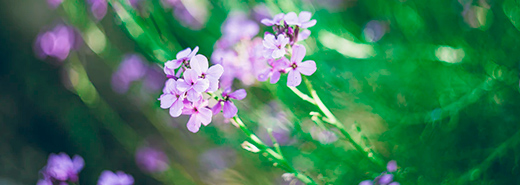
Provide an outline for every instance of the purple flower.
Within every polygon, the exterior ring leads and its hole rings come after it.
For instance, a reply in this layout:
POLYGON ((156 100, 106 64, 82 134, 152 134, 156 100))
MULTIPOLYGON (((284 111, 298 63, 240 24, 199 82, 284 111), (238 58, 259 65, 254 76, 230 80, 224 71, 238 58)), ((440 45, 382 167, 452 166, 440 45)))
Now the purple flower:
POLYGON ((367 180, 360 182, 359 185, 373 185, 373 182, 370 180, 367 180))
POLYGON ((393 178, 393 175, 391 174, 385 174, 381 176, 380 175, 379 179, 376 178, 378 182, 378 184, 387 184, 391 182, 392 182, 393 178))
POLYGON ((222 75, 224 71, 223 67, 219 64, 216 64, 212 66, 208 69, 208 61, 206 57, 202 55, 197 55, 191 59, 190 62, 190 68, 196 71, 198 76, 203 79, 207 79, 209 82, 209 88, 205 91, 209 92, 213 92, 217 90, 218 88, 219 80, 222 75))
POLYGON ((392 160, 388 162, 387 165, 387 171, 389 172, 393 172, 397 171, 397 164, 395 160, 392 160))
POLYGON ((231 93, 231 88, 227 88, 227 89, 223 91, 222 95, 223 99, 219 100, 216 105, 212 108, 213 114, 217 114, 222 110, 224 118, 231 118, 235 116, 237 114, 238 110, 237 108, 231 100, 232 99, 241 100, 245 98, 247 94, 245 90, 244 89, 240 89, 235 91, 231 93), (224 104, 222 109, 222 102, 224 104))
POLYGON ((111 171, 106 170, 102 172, 99 178, 97 185, 132 185, 134 184, 134 180, 132 176, 121 171, 118 171, 115 173, 111 171))
POLYGON ((75 155, 72 160, 68 155, 64 153, 58 154, 50 154, 47 164, 42 171, 47 180, 67 181, 76 182, 78 181, 78 174, 84 166, 84 161, 82 157, 75 155))
POLYGON ((241 12, 232 12, 228 17, 224 23, 221 29, 223 35, 220 42, 226 46, 231 46, 238 42, 239 40, 244 39, 250 39, 257 35, 259 31, 259 27, 257 23, 247 18, 247 15, 241 12))
POLYGON ((101 20, 106 14, 108 5, 106 0, 88 0, 88 2, 90 5, 90 9, 93 15, 97 20, 101 20))
POLYGON ((68 26, 62 25, 58 25, 51 30, 41 34, 37 38, 35 44, 35 49, 36 53, 39 57, 43 59, 47 56, 54 57, 61 61, 65 60, 68 56, 69 52, 73 49, 79 47, 80 41, 76 32, 74 28, 68 26))
POLYGON ((168 78, 172 78, 175 76, 175 72, 174 70, 178 68, 184 63, 185 63, 191 59, 192 57, 196 55, 199 49, 197 45, 192 52, 191 48, 187 48, 177 53, 176 58, 177 59, 171 60, 166 62, 164 67, 164 71, 168 78))
POLYGON ((194 104, 185 104, 185 108, 183 110, 183 114, 186 114, 191 115, 189 121, 188 119, 187 127, 190 132, 194 133, 198 132, 201 126, 201 122, 204 126, 206 126, 211 122, 212 116, 212 112, 209 108, 205 107, 207 106, 207 101, 203 99, 202 100, 194 102, 192 103, 194 104))
POLYGON ((311 13, 306 11, 301 11, 298 17, 295 12, 290 12, 287 14, 286 14, 284 18, 286 23, 289 25, 294 25, 298 26, 302 28, 308 28, 313 26, 316 24, 316 20, 310 20, 312 15, 311 13))
POLYGON ((280 34, 276 39, 274 35, 268 34, 264 36, 263 45, 265 48, 265 52, 264 56, 268 58, 279 58, 285 55, 286 51, 285 52, 285 47, 289 42, 289 38, 286 38, 284 34, 280 34))
POLYGON ((112 76, 111 84, 114 91, 121 94, 126 92, 130 86, 132 82, 139 80, 145 75, 148 68, 147 64, 146 64, 144 59, 139 55, 135 54, 131 54, 125 56, 122 61, 116 72, 112 76))
POLYGON ((142 147, 137 150, 136 155, 136 162, 139 167, 144 171, 149 172, 160 172, 165 171, 168 167, 169 160, 166 154, 162 151, 158 149, 150 147, 142 147))
POLYGON ((311 31, 309 30, 301 30, 298 35, 297 41, 302 41, 306 39, 311 35, 311 31))
POLYGON ((328 144, 333 142, 337 140, 338 138, 334 133, 334 132, 329 131, 316 126, 314 126, 313 128, 312 126, 310 133, 313 139, 317 140, 318 141, 323 144, 328 144))
POLYGON ((306 51, 305 47, 301 45, 294 45, 292 49, 292 55, 290 63, 291 71, 289 71, 287 85, 290 86, 294 86, 292 87, 298 86, 301 82, 301 74, 308 76, 312 75, 316 70, 316 64, 314 61, 310 60, 303 62, 302 61, 305 55, 306 51))
POLYGON ((177 117, 181 115, 184 105, 183 100, 184 102, 184 93, 178 90, 177 87, 178 82, 173 79, 168 79, 163 90, 163 94, 161 95, 159 99, 161 104, 160 107, 164 109, 170 108, 169 112, 172 117, 177 117))
POLYGON ((46 178, 38 180, 37 185, 53 185, 52 181, 48 178, 46 178))
POLYGON ((275 61, 276 60, 268 60, 268 62, 271 67, 267 69, 262 73, 260 73, 257 77, 259 81, 266 81, 270 76, 270 83, 274 84, 278 82, 282 73, 286 73, 287 72, 286 70, 289 66, 289 61, 287 58, 283 57, 279 59, 275 61))
POLYGON ((261 20, 261 23, 267 26, 280 25, 282 24, 280 23, 283 19, 285 14, 281 13, 276 15, 272 18, 274 19, 268 19, 266 18, 261 20))
POLYGON ((183 92, 187 92, 187 100, 194 102, 199 100, 203 97, 201 93, 206 91, 209 87, 209 83, 208 79, 204 79, 200 78, 196 70, 193 69, 189 69, 185 71, 183 75, 184 79, 179 79, 177 82, 176 86, 179 91, 183 92))

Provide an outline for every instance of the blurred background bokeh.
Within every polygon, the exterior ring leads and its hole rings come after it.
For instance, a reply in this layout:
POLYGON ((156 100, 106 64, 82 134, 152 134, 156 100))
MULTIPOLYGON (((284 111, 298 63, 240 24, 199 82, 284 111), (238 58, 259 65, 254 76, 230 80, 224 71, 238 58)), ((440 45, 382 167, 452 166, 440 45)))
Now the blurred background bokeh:
MULTIPOLYGON (((396 160, 400 168, 395 179, 404 184, 520 184, 520 98, 519 94, 520 40, 520 2, 513 0, 450 0, 428 1, 396 0, 297 0, 240 1, 236 0, 147 0, 140 1, 110 0, 105 17, 96 10, 92 11, 88 0, 64 0, 58 7, 52 7, 53 0, 3 0, 0 6, 0 185, 35 184, 40 177, 39 171, 46 163, 50 153, 78 154, 85 159, 85 167, 80 174, 80 184, 95 184, 102 170, 121 170, 133 176, 136 184, 299 184, 296 180, 284 181, 282 176, 285 172, 260 155, 244 150, 240 145, 247 138, 221 116, 216 116, 211 124, 196 134, 188 132, 185 126, 188 117, 173 118, 160 108, 157 100, 166 79, 160 66, 183 48, 200 46, 200 53, 211 58, 217 43, 234 40, 223 33, 254 33, 248 41, 238 41, 245 46, 271 29, 260 24, 261 19, 280 13, 310 11, 318 24, 309 29, 313 34, 302 43, 307 47, 307 58, 316 61, 319 70, 309 78, 326 104, 346 126, 359 139, 373 144, 373 149, 387 161, 396 160), (43 32, 66 32, 72 41, 65 52, 49 54, 38 47, 43 32), (152 166, 140 164, 139 152, 158 151, 163 163, 152 166)), ((272 130, 285 156, 293 166, 311 177, 320 184, 356 184, 383 171, 357 155, 351 145, 333 129, 315 124, 309 112, 318 110, 296 96, 285 85, 285 79, 277 84, 262 83, 246 75, 234 81, 234 87, 247 89, 247 99, 237 102, 239 114, 263 141, 270 144, 268 129, 272 130)), ((254 72, 254 67, 243 66, 238 69, 254 72)))

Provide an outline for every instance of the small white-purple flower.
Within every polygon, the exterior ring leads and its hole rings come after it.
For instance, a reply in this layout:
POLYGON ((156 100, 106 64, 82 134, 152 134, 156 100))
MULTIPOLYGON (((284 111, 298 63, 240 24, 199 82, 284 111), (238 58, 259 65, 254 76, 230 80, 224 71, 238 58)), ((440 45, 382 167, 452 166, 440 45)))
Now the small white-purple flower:
POLYGON ((134 183, 134 179, 132 176, 121 171, 118 171, 115 173, 111 171, 106 170, 104 171, 103 171, 99 178, 97 185, 133 185, 134 183))
POLYGON ((219 80, 222 75, 224 71, 224 69, 221 64, 216 64, 208 68, 208 60, 205 56, 201 55, 197 55, 191 59, 190 62, 190 68, 196 71, 198 76, 203 79, 207 79, 209 83, 209 88, 205 91, 209 92, 213 92, 217 90, 218 90, 219 80))
POLYGON ((258 75, 257 78, 260 81, 267 81, 268 78, 270 78, 270 83, 274 84, 278 82, 282 73, 286 73, 286 70, 289 66, 289 61, 287 58, 283 57, 277 60, 268 60, 268 62, 271 67, 267 69, 263 72, 258 75))
POLYGON ((265 50, 265 52, 264 56, 268 58, 275 58, 273 59, 279 58, 285 55, 286 53, 285 47, 289 42, 289 38, 282 34, 278 35, 276 39, 274 35, 268 34, 264 37, 263 43, 265 50))
POLYGON ((190 132, 194 133, 198 132, 201 126, 201 124, 205 126, 206 126, 211 122, 212 116, 212 111, 208 108, 207 107, 207 101, 203 99, 200 100, 195 102, 191 104, 185 104, 185 108, 183 110, 183 114, 191 115, 189 121, 188 119, 187 127, 190 132))
POLYGON ((287 13, 284 17, 285 22, 289 25, 295 25, 300 27, 301 28, 308 28, 313 26, 316 24, 316 20, 310 20, 312 15, 310 12, 306 11, 302 11, 297 17, 296 13, 292 12, 287 13))
POLYGON ((285 14, 283 13, 281 13, 276 15, 272 18, 274 19, 269 19, 265 18, 261 20, 261 23, 267 26, 280 25, 282 24, 280 23, 283 19, 285 14))
POLYGON ((158 100, 160 100, 160 107, 164 109, 170 108, 169 112, 172 117, 177 117, 181 115, 184 106, 183 102, 184 98, 184 94, 183 92, 178 90, 177 88, 177 84, 178 82, 173 79, 168 79, 163 90, 163 93, 158 100))
POLYGON ((295 44, 292 49, 292 56, 290 61, 290 65, 289 65, 291 69, 288 74, 288 76, 287 85, 290 86, 294 87, 300 85, 301 81, 302 81, 301 74, 308 76, 312 75, 316 70, 316 64, 313 60, 309 60, 302 62, 303 58, 305 57, 306 51, 305 47, 301 45, 297 45, 295 44))
POLYGON ((52 180, 63 181, 63 182, 67 181, 76 182, 78 181, 78 175, 84 166, 84 161, 82 157, 75 155, 72 160, 68 155, 64 153, 58 154, 50 154, 47 164, 42 171, 45 177, 49 177, 51 181, 52 180))
POLYGON ((202 97, 202 93, 206 91, 209 87, 209 80, 207 79, 199 78, 199 76, 197 72, 193 69, 189 69, 185 71, 183 75, 184 79, 178 79, 177 84, 177 90, 188 93, 187 94, 187 100, 193 102, 199 101, 202 97))
POLYGON ((222 95, 223 99, 218 101, 212 109, 213 113, 214 114, 218 114, 222 109, 223 115, 224 117, 229 119, 233 117, 237 114, 238 110, 237 108, 231 100, 232 99, 240 100, 244 99, 247 95, 246 91, 244 89, 240 89, 233 92, 231 92, 231 88, 227 88, 227 89, 223 91, 222 95))
POLYGON ((178 68, 185 62, 189 61, 192 57, 196 55, 199 49, 197 45, 192 52, 191 48, 187 48, 181 51, 176 54, 176 59, 172 60, 166 62, 164 68, 164 73, 168 76, 166 77, 171 78, 175 76, 175 72, 174 70, 178 68))

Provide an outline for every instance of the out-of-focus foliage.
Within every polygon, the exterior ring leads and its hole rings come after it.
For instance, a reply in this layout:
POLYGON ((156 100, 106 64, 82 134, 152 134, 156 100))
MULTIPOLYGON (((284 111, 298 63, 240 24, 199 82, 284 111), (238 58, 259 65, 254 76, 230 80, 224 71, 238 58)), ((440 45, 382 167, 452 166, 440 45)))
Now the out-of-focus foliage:
MULTIPOLYGON (((123 95, 111 85, 112 74, 116 72, 126 54, 140 53, 147 67, 154 69, 186 47, 200 46, 200 53, 210 56, 221 34, 221 25, 232 12, 241 11, 257 22, 267 12, 267 16, 294 11, 311 11, 318 24, 309 29, 313 34, 303 43, 307 48, 307 59, 316 61, 319 70, 309 78, 324 102, 353 135, 373 145, 373 149, 388 161, 395 160, 399 166, 396 180, 403 184, 519 184, 520 105, 519 84, 520 2, 513 0, 496 1, 450 0, 431 1, 391 0, 342 1, 338 0, 287 0, 245 1, 171 0, 170 5, 158 0, 143 1, 134 9, 125 1, 111 1, 105 18, 96 22, 90 13, 87 2, 80 0, 67 0, 57 9, 48 8, 46 1, 0 1, 1 28, 0 101, 0 184, 30 184, 35 183, 49 153, 63 152, 84 156, 85 167, 80 175, 80 184, 94 184, 103 170, 122 170, 134 176, 137 184, 277 184, 290 184, 282 179, 283 170, 274 167, 268 159, 241 149, 241 143, 246 139, 232 124, 219 117, 197 134, 188 133, 185 127, 186 117, 170 118, 167 111, 159 108, 160 88, 149 88, 150 82, 143 77, 132 83, 123 95), (51 58, 40 60, 33 53, 33 44, 40 30, 48 30, 63 23, 77 27, 85 44, 61 62, 51 58), (160 173, 142 172, 136 163, 135 152, 142 146, 162 147, 169 158, 169 169, 160 173)), ((272 129, 285 156, 294 167, 308 175, 320 184, 357 184, 363 180, 375 178, 383 170, 361 157, 341 135, 325 132, 311 120, 309 112, 318 110, 296 96, 286 86, 283 79, 276 85, 257 82, 247 88, 248 98, 237 103, 240 115, 264 142, 271 143, 267 129, 272 129)), ((270 28, 260 26, 259 37, 270 28)))

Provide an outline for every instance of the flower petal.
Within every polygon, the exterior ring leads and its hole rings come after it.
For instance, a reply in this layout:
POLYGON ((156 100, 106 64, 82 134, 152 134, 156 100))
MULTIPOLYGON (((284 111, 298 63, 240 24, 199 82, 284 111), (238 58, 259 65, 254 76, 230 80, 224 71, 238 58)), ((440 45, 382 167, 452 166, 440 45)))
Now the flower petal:
POLYGON ((175 101, 177 100, 176 96, 172 94, 162 94, 159 99, 160 101, 160 107, 164 109, 170 108, 174 102, 175 101))
POLYGON ((191 84, 195 83, 198 79, 199 77, 197 76, 199 76, 196 71, 192 69, 189 69, 185 71, 183 75, 184 79, 185 80, 187 84, 191 84))
POLYGON ((235 116, 237 114, 238 110, 234 104, 232 104, 234 103, 230 101, 226 101, 224 102, 223 111, 223 116, 226 118, 231 118, 235 116))
POLYGON ((77 155, 74 155, 73 160, 72 158, 73 168, 76 173, 77 173, 83 169, 84 165, 84 160, 81 156, 77 155))
POLYGON ((205 107, 198 109, 199 113, 198 114, 198 119, 201 121, 204 126, 206 126, 211 122, 212 118, 212 111, 209 109, 205 107))
POLYGON ((198 79, 193 86, 193 89, 198 92, 200 93, 206 91, 209 87, 209 81, 206 79, 198 79))
POLYGON ((301 13, 300 11, 299 18, 299 22, 301 23, 306 22, 310 20, 312 16, 312 13, 307 11, 302 11, 301 13))
POLYGON ((188 121, 187 126, 187 127, 190 132, 195 133, 199 131, 201 124, 200 119, 199 121, 197 117, 197 113, 194 114, 193 113, 188 121))
POLYGON ((270 34, 266 34, 264 37, 263 44, 264 47, 269 49, 273 49, 277 48, 275 44, 275 40, 276 40, 274 35, 270 34))
POLYGON ((206 57, 200 54, 191 58, 190 63, 191 70, 192 69, 196 71, 198 75, 200 75, 208 70, 208 61, 206 57))
POLYGON ((187 48, 181 51, 176 54, 176 59, 178 60, 183 58, 188 57, 191 52, 191 49, 189 48, 187 48))
POLYGON ((288 75, 287 84, 288 86, 295 87, 299 85, 300 85, 301 81, 302 81, 300 72, 297 70, 291 70, 288 75))
POLYGON ((266 81, 267 81, 267 80, 271 74, 271 69, 266 69, 265 71, 257 75, 257 80, 262 81, 260 82, 266 81))
POLYGON ((200 100, 202 95, 200 93, 193 89, 191 89, 187 91, 187 100, 191 102, 195 102, 199 100, 200 100))
POLYGON ((314 20, 311 20, 307 22, 302 23, 301 28, 303 28, 303 29, 311 27, 315 25, 317 21, 313 19, 314 20))
POLYGON ((274 84, 278 82, 280 78, 281 74, 278 70, 274 71, 273 71, 270 81, 271 84, 274 84))
POLYGON ((297 70, 299 71, 303 74, 309 76, 313 74, 316 70, 317 69, 316 64, 314 61, 310 60, 303 62, 299 64, 298 65, 297 70))
POLYGON ((299 25, 299 19, 295 12, 291 12, 287 13, 284 17, 285 22, 289 25, 299 25))
POLYGON ((199 49, 199 48, 197 45, 193 50, 187 57, 190 58, 196 55, 199 49))
POLYGON ((235 99, 240 100, 244 99, 247 95, 247 93, 244 89, 241 89, 237 90, 227 95, 231 98, 235 99))
POLYGON ((216 64, 212 66, 207 70, 206 75, 207 73, 207 75, 217 79, 221 77, 224 71, 224 69, 221 64, 216 64))
POLYGON ((269 19, 265 18, 261 20, 261 23, 267 26, 271 26, 274 25, 274 21, 273 21, 269 19))
POLYGON ((182 111, 182 110, 184 107, 184 103, 181 101, 183 100, 177 99, 173 104, 170 109, 169 112, 172 117, 177 117, 181 115, 182 111))
POLYGON ((302 61, 305 56, 306 52, 306 50, 304 46, 295 44, 292 49, 292 56, 290 61, 298 63, 302 61))
POLYGON ((177 83, 176 84, 176 89, 181 92, 186 92, 191 86, 192 85, 185 83, 187 82, 182 79, 178 79, 177 83))
POLYGON ((306 39, 311 35, 311 31, 309 30, 305 30, 301 31, 298 35, 298 39, 296 40, 301 41, 302 41, 306 39))
POLYGON ((373 182, 370 180, 367 180, 360 182, 359 185, 373 185, 373 182))
POLYGON ((285 48, 281 48, 283 49, 275 49, 272 54, 272 58, 279 58, 285 55, 286 51, 285 53, 285 48))
POLYGON ((220 100, 213 106, 212 111, 213 115, 217 115, 222 109, 222 100, 220 100))
POLYGON ((167 61, 165 64, 165 68, 176 69, 181 66, 182 62, 181 60, 169 60, 171 61, 167 61))

